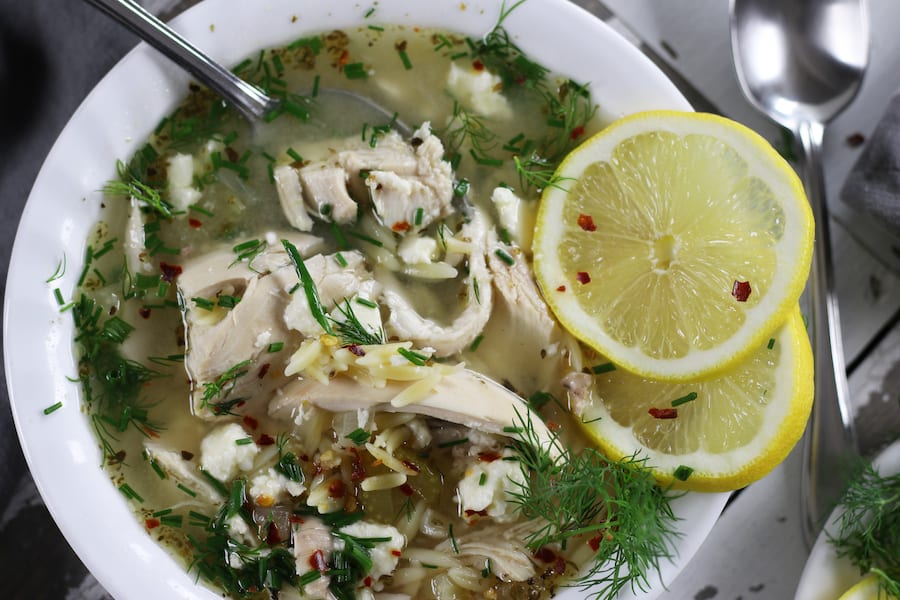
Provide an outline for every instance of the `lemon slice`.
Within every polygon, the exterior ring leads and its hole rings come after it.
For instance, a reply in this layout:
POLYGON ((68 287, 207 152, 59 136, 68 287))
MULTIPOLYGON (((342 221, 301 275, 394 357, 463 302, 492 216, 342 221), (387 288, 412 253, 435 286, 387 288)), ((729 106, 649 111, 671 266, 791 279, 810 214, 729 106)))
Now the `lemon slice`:
POLYGON ((802 435, 810 412, 813 395, 813 366, 811 349, 799 308, 795 308, 789 319, 773 337, 756 348, 746 359, 718 376, 694 382, 664 382, 646 379, 621 369, 610 369, 601 361, 587 391, 569 392, 572 410, 586 431, 609 457, 616 460, 636 454, 648 458, 647 463, 661 483, 698 491, 727 491, 737 489, 763 477, 784 459, 802 435))
POLYGON ((838 600, 900 600, 889 595, 884 591, 880 589, 879 580, 876 574, 870 573, 840 596, 838 600))
POLYGON ((757 134, 733 121, 707 114, 660 111, 635 114, 615 122, 574 150, 559 167, 560 187, 547 187, 539 211, 533 247, 536 274, 549 305, 563 325, 580 339, 625 368, 656 379, 690 380, 728 367, 766 340, 794 309, 809 273, 813 236, 812 215, 799 180, 788 164, 757 134))

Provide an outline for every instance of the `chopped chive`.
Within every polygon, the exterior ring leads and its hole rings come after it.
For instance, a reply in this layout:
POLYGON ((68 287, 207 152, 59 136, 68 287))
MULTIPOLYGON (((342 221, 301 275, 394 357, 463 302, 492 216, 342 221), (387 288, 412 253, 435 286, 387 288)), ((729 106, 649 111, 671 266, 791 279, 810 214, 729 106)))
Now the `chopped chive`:
POLYGON ((151 516, 155 518, 159 518, 160 517, 171 514, 174 510, 171 508, 166 508, 168 509, 163 509, 152 513, 151 516))
POLYGON ((449 57, 451 61, 454 61, 458 59, 463 58, 468 56, 468 52, 463 51, 461 52, 455 53, 451 55, 449 57))
POLYGON ((374 25, 370 25, 369 24, 368 29, 380 32, 382 32, 384 31, 384 27, 374 25))
POLYGON ((428 563, 423 563, 420 563, 423 568, 432 569, 438 569, 438 567, 439 566, 428 563))
POLYGON ((249 438, 240 438, 235 440, 235 444, 239 446, 249 445, 254 443, 253 439, 249 438))
POLYGON ((237 139, 238 135, 237 131, 233 131, 228 134, 222 139, 222 143, 226 146, 230 145, 234 141, 237 139))
POLYGON ((459 550, 456 539, 454 535, 453 528, 453 524, 451 523, 448 528, 449 535, 451 546, 454 551, 454 553, 459 554, 459 550))
POLYGON ((675 478, 681 481, 686 481, 692 474, 694 470, 693 468, 683 465, 679 465, 675 470, 673 474, 675 478))
POLYGON ((607 362, 590 367, 593 374, 602 374, 614 371, 616 370, 616 366, 611 362, 607 362))
POLYGON ((476 351, 482 342, 484 338, 484 336, 480 334, 473 341, 470 346, 469 350, 473 352, 476 351))
POLYGON ((319 570, 312 570, 300 575, 297 579, 297 584, 301 591, 302 591, 305 586, 313 583, 321 578, 322 574, 319 570))
POLYGON ((132 500, 136 500, 142 504, 145 500, 127 483, 123 483, 118 488, 121 493, 128 499, 132 500))
POLYGON ((482 472, 479 479, 479 486, 483 486, 486 484, 487 480, 487 474, 484 472, 482 472))
POLYGON ((271 353, 275 353, 281 351, 284 346, 284 342, 276 342, 268 345, 267 352, 271 353))
POLYGON ((530 396, 527 401, 529 406, 532 410, 538 410, 549 402, 554 399, 553 395, 545 391, 537 391, 530 396))
POLYGON ((196 497, 197 493, 180 483, 178 483, 176 487, 185 493, 192 497, 196 497))
POLYGON ((342 267, 347 267, 348 263, 345 257, 339 252, 337 252, 334 256, 336 262, 342 267))
POLYGON ((357 429, 350 433, 345 436, 346 438, 351 440, 355 445, 360 446, 366 443, 370 439, 371 433, 361 428, 357 428, 357 429))
POLYGON ((299 163, 303 162, 302 156, 297 153, 291 146, 286 150, 286 154, 290 157, 295 161, 299 163))
POLYGON ((400 57, 401 61, 403 65, 406 70, 411 70, 413 66, 409 57, 405 50, 397 50, 400 57))
POLYGON ((332 213, 333 207, 330 203, 326 203, 321 206, 320 212, 322 216, 328 216, 332 213))
POLYGON ((364 18, 368 18, 374 14, 376 8, 372 7, 367 10, 368 11, 364 14, 364 18))
POLYGON ((468 193, 470 185, 469 181, 464 178, 457 182, 453 189, 453 194, 457 197, 464 197, 468 193))
POLYGON ((188 514, 189 518, 193 520, 194 523, 203 524, 207 524, 211 521, 209 517, 201 513, 191 510, 188 514))
POLYGON ((418 207, 415 212, 414 223, 416 226, 420 226, 422 224, 424 215, 424 207, 418 207))
POLYGON ((356 63, 351 63, 344 66, 344 73, 347 78, 352 80, 355 79, 364 79, 368 77, 368 74, 363 63, 358 62, 356 63))
POLYGON ((495 251, 495 255, 508 265, 511 266, 515 264, 515 259, 508 253, 504 249, 499 248, 495 251))
POLYGON ((298 250, 290 241, 283 239, 282 243, 288 255, 295 267, 295 270, 304 288, 308 304, 311 312, 313 316, 327 334, 333 334, 333 330, 322 305, 315 284, 298 250))
POLYGON ((512 245, 510 234, 506 228, 501 227, 499 230, 499 236, 502 242, 507 245, 512 245))
POLYGON ((230 295, 223 295, 218 296, 217 302, 218 306, 229 309, 233 308, 240 302, 240 298, 230 295))
POLYGON ((676 399, 671 402, 671 407, 676 407, 687 403, 695 400, 698 396, 697 392, 691 392, 686 395, 676 399))
POLYGON ((161 280, 158 286, 157 291, 157 297, 162 298, 167 296, 169 288, 169 283, 165 281, 161 280))
POLYGON ((481 156, 476 153, 474 149, 470 149, 469 153, 476 162, 477 163, 484 166, 488 166, 499 167, 503 165, 503 160, 485 156, 481 156))
POLYGON ((58 305, 62 306, 65 302, 61 291, 59 288, 55 288, 54 291, 54 295, 58 304, 58 305))
POLYGON ((205 310, 210 311, 214 310, 215 304, 211 301, 207 299, 199 297, 194 297, 190 299, 197 307, 205 310))
POLYGON ((774 338, 770 338, 767 345, 767 349, 772 350, 774 347, 776 341, 774 338))
POLYGON ((515 426, 506 426, 501 430, 505 433, 508 433, 519 434, 523 433, 523 429, 521 427, 515 426))
POLYGON ((56 403, 43 409, 43 414, 48 415, 54 412, 63 406, 63 403, 60 401, 56 403))
POLYGON ((289 295, 293 295, 301 286, 301 284, 299 283, 297 283, 288 291, 289 295))
POLYGON ((167 515, 160 518, 160 523, 169 527, 178 528, 182 527, 183 523, 183 515, 167 515))
POLYGON ((446 47, 452 47, 452 43, 444 34, 439 34, 435 36, 440 43, 434 47, 434 51, 438 51, 446 47))
POLYGON ((352 236, 356 238, 369 243, 378 247, 383 247, 384 245, 381 241, 358 232, 354 231, 347 232, 352 236))
POLYGON ((134 276, 135 287, 141 290, 152 289, 157 287, 160 280, 160 275, 145 275, 141 273, 136 273, 134 276))
POLYGON ((469 438, 465 437, 464 438, 460 438, 437 444, 439 448, 446 448, 462 444, 469 442, 469 438))
POLYGON ((313 86, 311 93, 311 97, 317 97, 319 89, 320 80, 320 76, 316 75, 314 79, 313 86))
POLYGON ((398 348, 397 352, 403 356, 412 363, 417 366, 425 366, 428 359, 428 357, 416 352, 403 348, 398 348))
POLYGON ((491 560, 492 559, 488 558, 486 560, 485 567, 481 572, 483 578, 487 578, 492 572, 491 564, 491 560))

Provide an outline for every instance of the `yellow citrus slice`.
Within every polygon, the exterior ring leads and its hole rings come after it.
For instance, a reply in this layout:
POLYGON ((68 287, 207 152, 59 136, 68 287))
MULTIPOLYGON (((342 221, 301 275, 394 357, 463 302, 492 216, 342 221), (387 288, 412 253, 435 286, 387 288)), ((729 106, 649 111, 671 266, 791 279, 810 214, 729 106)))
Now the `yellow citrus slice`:
POLYGON ((880 589, 878 576, 872 573, 870 573, 840 596, 838 600, 899 600, 888 594, 884 590, 880 589))
POLYGON ((708 114, 656 111, 636 114, 615 122, 574 150, 557 169, 560 185, 546 188, 539 211, 533 246, 536 276, 555 315, 569 331, 619 365, 640 374, 666 380, 690 380, 728 367, 766 340, 794 308, 808 277, 812 251, 813 220, 802 186, 792 169, 763 138, 736 122, 708 114))
POLYGON ((665 382, 644 378, 599 360, 586 390, 570 385, 570 399, 573 412, 588 434, 609 457, 616 460, 636 454, 644 458, 660 482, 679 488, 701 491, 726 491, 740 488, 763 477, 785 458, 802 435, 810 412, 813 396, 813 368, 811 348, 799 308, 795 307, 787 322, 741 362, 716 376, 692 382, 665 382))

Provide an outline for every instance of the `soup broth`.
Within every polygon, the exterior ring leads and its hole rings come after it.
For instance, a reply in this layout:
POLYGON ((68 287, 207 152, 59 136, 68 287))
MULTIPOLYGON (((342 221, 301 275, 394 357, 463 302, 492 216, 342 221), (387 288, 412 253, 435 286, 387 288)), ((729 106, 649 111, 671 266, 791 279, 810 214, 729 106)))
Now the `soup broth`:
MULTIPOLYGON (((501 28, 475 42, 453 32, 376 26, 309 36, 250 58, 234 70, 282 100, 281 112, 260 123, 247 123, 206 90, 197 86, 107 187, 102 219, 91 237, 75 313, 87 412, 104 452, 106 469, 153 535, 210 585, 237 597, 438 598, 548 598, 599 555, 604 511, 591 513, 580 536, 546 535, 544 515, 527 501, 541 469, 585 446, 567 412, 567 398, 593 357, 558 326, 541 300, 530 270, 530 233, 540 193, 564 154, 599 126, 584 87, 547 72, 518 52, 501 28), (481 372, 529 401, 517 402, 476 374, 481 372), (368 98, 389 112, 375 110, 346 93, 368 98)), ((612 475, 603 470, 598 488, 612 475)))

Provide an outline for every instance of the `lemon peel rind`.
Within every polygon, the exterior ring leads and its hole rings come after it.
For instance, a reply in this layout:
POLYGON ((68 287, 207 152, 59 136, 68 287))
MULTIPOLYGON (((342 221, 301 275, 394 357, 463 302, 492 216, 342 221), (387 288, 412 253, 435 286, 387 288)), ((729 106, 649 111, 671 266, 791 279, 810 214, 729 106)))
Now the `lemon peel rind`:
POLYGON ((800 309, 796 307, 788 320, 775 335, 776 343, 783 345, 782 357, 778 367, 776 387, 782 389, 787 386, 790 391, 790 401, 771 404, 767 408, 767 418, 778 421, 778 426, 762 440, 754 439, 751 447, 761 447, 765 450, 749 458, 742 458, 749 452, 746 447, 719 456, 713 469, 699 467, 700 460, 710 463, 710 453, 699 453, 668 455, 644 447, 635 437, 631 429, 615 422, 601 403, 593 406, 601 419, 582 424, 583 429, 607 457, 618 461, 636 454, 647 459, 647 464, 660 484, 681 490, 707 492, 725 492, 739 489, 764 477, 785 459, 803 435, 813 402, 813 363, 812 352, 800 309), (674 476, 676 469, 683 465, 695 469, 684 482, 674 476))
POLYGON ((804 289, 811 265, 813 244, 813 217, 799 178, 764 138, 744 126, 716 115, 670 111, 650 111, 632 115, 615 122, 582 144, 581 148, 595 146, 588 151, 575 150, 563 161, 557 172, 560 176, 577 178, 589 164, 607 159, 617 144, 628 138, 652 129, 682 135, 698 133, 717 136, 731 146, 748 161, 749 175, 759 176, 769 184, 775 197, 784 198, 785 230, 776 254, 794 257, 789 266, 776 270, 769 292, 762 302, 745 310, 746 320, 740 331, 721 345, 705 350, 693 350, 682 357, 671 359, 652 358, 635 348, 626 346, 611 337, 582 308, 573 294, 558 290, 573 285, 565 274, 555 251, 565 231, 565 222, 547 215, 560 215, 567 196, 566 191, 553 187, 545 189, 539 210, 533 246, 535 274, 548 304, 564 327, 579 339, 624 368, 650 378, 674 382, 692 380, 722 372, 743 359, 768 338, 786 320, 804 289), (595 152, 599 139, 608 155, 595 152))

